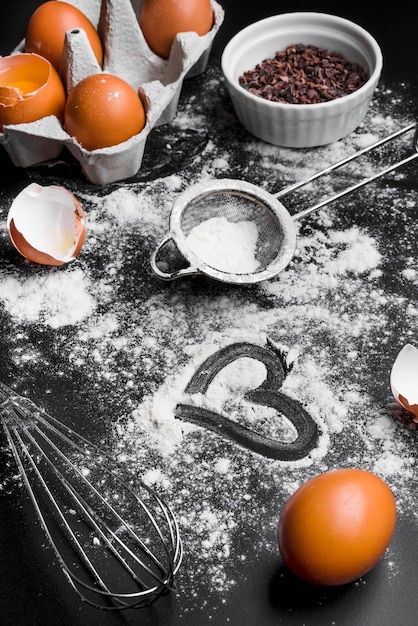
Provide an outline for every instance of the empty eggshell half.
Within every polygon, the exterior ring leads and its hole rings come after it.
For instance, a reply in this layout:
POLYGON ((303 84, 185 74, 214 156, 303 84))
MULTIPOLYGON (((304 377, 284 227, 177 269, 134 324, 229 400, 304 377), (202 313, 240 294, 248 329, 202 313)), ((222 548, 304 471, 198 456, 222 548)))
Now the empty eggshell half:
POLYGON ((32 183, 22 190, 16 197, 10 207, 7 220, 7 226, 11 241, 22 256, 38 264, 59 266, 74 260, 80 251, 85 239, 86 229, 84 209, 76 197, 63 187, 55 186, 43 187, 36 183, 32 183))
POLYGON ((392 367, 390 378, 391 387, 394 398, 408 411, 413 414, 418 422, 418 349, 410 344, 406 344, 401 350, 397 356, 392 367))

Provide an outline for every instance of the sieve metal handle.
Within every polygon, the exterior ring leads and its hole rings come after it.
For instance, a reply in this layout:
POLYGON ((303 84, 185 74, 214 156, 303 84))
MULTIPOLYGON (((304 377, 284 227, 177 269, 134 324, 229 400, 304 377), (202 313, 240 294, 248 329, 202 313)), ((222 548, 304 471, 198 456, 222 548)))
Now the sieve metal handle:
POLYGON ((195 275, 201 273, 197 268, 190 265, 186 267, 177 270, 169 271, 163 271, 158 265, 157 257, 162 248, 172 241, 173 241, 172 235, 168 234, 160 241, 155 248, 151 255, 150 262, 153 270, 157 276, 164 280, 171 280, 188 275, 195 275))
POLYGON ((293 220, 298 220, 324 207, 338 199, 393 171, 410 162, 418 157, 417 147, 418 137, 417 123, 415 122, 387 136, 326 168, 301 181, 295 183, 273 195, 277 198, 281 198, 298 189, 312 182, 318 178, 328 174, 334 170, 350 162, 405 133, 415 129, 415 134, 413 143, 414 147, 414 151, 411 155, 396 163, 367 178, 362 180, 326 199, 293 215, 293 220))

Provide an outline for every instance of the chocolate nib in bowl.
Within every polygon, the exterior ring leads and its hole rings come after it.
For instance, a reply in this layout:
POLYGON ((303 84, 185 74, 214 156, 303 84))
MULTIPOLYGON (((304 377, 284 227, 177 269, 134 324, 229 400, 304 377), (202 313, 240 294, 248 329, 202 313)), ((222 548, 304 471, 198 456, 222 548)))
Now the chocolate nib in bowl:
POLYGON ((330 101, 349 94, 360 88, 368 79, 368 75, 359 64, 349 62, 340 52, 332 52, 312 45, 296 44, 290 44, 285 50, 276 52, 275 57, 270 59, 266 59, 251 70, 245 71, 239 79, 239 84, 244 88, 255 95, 271 101, 289 104, 312 104, 330 101))

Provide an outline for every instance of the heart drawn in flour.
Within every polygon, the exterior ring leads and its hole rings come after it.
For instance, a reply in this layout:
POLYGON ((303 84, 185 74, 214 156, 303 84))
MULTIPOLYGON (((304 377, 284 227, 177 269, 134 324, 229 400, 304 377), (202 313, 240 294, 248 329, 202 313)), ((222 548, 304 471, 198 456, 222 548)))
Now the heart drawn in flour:
POLYGON ((239 342, 224 347, 212 355, 198 368, 185 389, 186 394, 205 394, 216 375, 226 366, 236 360, 245 357, 257 360, 265 365, 267 374, 263 383, 256 388, 245 393, 244 398, 251 403, 273 408, 293 425, 297 432, 297 437, 291 442, 279 441, 261 434, 215 411, 202 407, 180 403, 176 406, 175 417, 204 427, 227 439, 234 441, 239 445, 264 456, 278 460, 291 461, 303 458, 316 446, 318 439, 318 426, 300 402, 278 391, 288 373, 283 357, 270 341, 266 346, 260 346, 246 342, 239 342))

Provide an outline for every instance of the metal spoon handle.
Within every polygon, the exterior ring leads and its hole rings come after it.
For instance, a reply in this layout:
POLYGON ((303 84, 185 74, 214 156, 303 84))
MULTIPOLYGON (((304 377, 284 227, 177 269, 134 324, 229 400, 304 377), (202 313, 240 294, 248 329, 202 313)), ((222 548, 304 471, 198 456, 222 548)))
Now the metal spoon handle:
POLYGON ((412 161, 418 157, 418 153, 416 151, 415 153, 377 173, 337 193, 331 197, 303 210, 292 216, 293 220, 297 220, 302 218, 340 198, 351 193, 369 183, 387 174, 412 161))
MULTIPOLYGON (((281 198, 290 193, 312 182, 318 178, 324 176, 367 153, 405 133, 416 128, 417 123, 415 122, 397 131, 358 151, 352 155, 348 156, 316 173, 307 178, 297 182, 274 194, 275 198, 281 198)), ((397 164, 398 168, 401 164, 397 164)), ((365 183, 370 181, 368 179, 365 183)))

